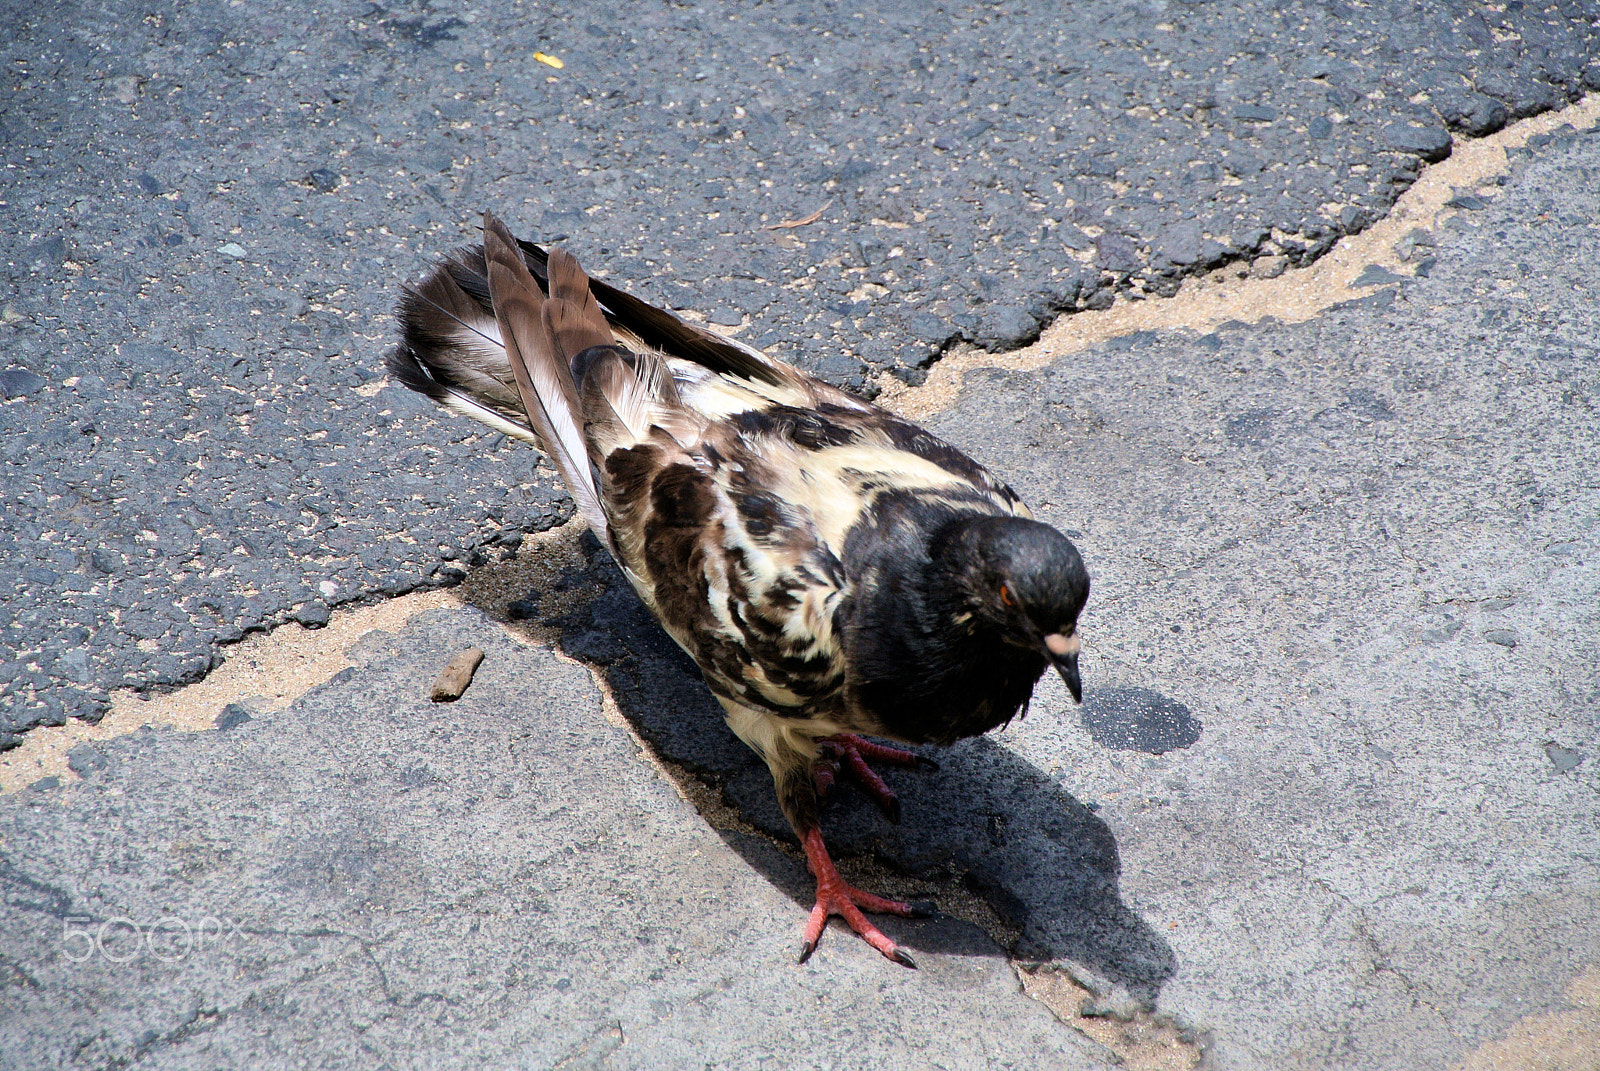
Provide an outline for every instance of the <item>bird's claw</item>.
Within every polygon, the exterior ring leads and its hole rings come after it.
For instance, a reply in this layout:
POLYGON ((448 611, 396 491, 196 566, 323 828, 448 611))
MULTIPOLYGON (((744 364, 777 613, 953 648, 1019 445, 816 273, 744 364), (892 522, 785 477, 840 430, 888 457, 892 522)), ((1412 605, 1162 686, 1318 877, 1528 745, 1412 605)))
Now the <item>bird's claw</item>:
POLYGON ((917 965, 909 955, 868 920, 862 911, 891 914, 909 918, 928 917, 934 906, 926 902, 907 903, 886 898, 854 888, 845 882, 832 862, 822 841, 820 830, 813 827, 804 835, 803 842, 810 867, 817 878, 816 900, 804 933, 797 962, 804 963, 815 950, 830 916, 839 916, 865 941, 889 959, 916 970, 917 965))
POLYGON ((873 743, 858 735, 846 733, 819 740, 823 755, 814 768, 814 776, 820 793, 826 793, 842 770, 847 770, 879 807, 892 824, 900 824, 901 808, 897 795, 871 767, 869 760, 903 766, 916 766, 933 772, 939 769, 938 764, 932 760, 906 750, 873 743))

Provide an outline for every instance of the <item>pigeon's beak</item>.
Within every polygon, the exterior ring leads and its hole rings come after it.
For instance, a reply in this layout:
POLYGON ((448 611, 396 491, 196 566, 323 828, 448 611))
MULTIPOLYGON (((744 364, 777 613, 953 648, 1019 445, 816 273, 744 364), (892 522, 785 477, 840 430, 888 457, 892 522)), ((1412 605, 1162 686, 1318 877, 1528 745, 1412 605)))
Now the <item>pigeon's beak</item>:
POLYGON ((1078 663, 1081 641, 1076 632, 1065 634, 1058 632, 1045 635, 1044 643, 1049 660, 1060 674, 1075 702, 1082 703, 1082 691, 1078 663))

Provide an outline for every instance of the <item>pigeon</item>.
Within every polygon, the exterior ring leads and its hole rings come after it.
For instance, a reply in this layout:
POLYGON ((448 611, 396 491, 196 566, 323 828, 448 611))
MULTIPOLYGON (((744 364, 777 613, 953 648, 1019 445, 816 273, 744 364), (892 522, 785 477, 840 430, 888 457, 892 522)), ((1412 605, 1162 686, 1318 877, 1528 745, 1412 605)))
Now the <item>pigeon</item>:
POLYGON ((400 299, 401 340, 387 364, 396 381, 505 434, 539 447, 558 471, 582 516, 643 602, 698 666, 733 732, 763 759, 817 884, 798 959, 806 960, 834 915, 892 961, 916 966, 863 912, 916 916, 927 907, 876 896, 845 883, 827 851, 820 828, 820 799, 838 773, 851 772, 895 820, 899 803, 870 764, 935 765, 909 751, 870 740, 941 746, 1005 725, 1025 710, 1037 680, 1052 666, 1081 703, 1079 621, 1091 584, 1081 554, 1067 536, 1034 518, 1014 491, 965 454, 915 424, 759 351, 587 276, 572 254, 517 240, 497 218, 485 214, 483 246, 457 251, 400 299))

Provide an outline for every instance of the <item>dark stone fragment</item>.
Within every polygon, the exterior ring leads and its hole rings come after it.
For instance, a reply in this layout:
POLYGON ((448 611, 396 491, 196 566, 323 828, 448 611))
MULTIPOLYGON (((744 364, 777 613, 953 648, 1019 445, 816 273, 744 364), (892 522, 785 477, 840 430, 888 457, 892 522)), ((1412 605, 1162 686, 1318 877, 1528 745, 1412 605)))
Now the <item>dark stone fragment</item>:
POLYGON ((144 192, 152 196, 158 196, 164 192, 164 188, 161 182, 146 171, 137 176, 137 183, 144 192))
POLYGON ((1417 155, 1429 162, 1436 162, 1449 157, 1452 143, 1449 132, 1442 127, 1419 126, 1397 123, 1385 127, 1381 135, 1383 143, 1397 150, 1417 155))
POLYGON ((1349 284, 1355 288, 1362 288, 1383 285, 1403 281, 1404 277, 1396 274, 1377 264, 1368 264, 1358 276, 1349 284))
POLYGON ((28 564, 22 568, 21 575, 23 580, 43 588, 52 588, 59 579, 59 574, 41 565, 35 564, 28 564))
POLYGON ((1204 249, 1204 242, 1197 222, 1185 222, 1172 227, 1158 240, 1154 251, 1158 257, 1164 257, 1174 265, 1187 266, 1198 262, 1202 257, 1204 249))
POLYGON ((1484 136, 1504 128, 1511 115, 1504 105, 1490 97, 1464 89, 1452 89, 1431 93, 1431 99, 1440 116, 1448 127, 1474 137, 1484 136))
POLYGON ((865 371, 860 361, 842 354, 832 353, 826 355, 815 364, 815 372, 821 378, 845 389, 859 392, 865 383, 865 371))
POLYGON ((1095 262, 1097 266, 1104 270, 1116 273, 1125 273, 1135 271, 1141 266, 1134 246, 1128 239, 1113 233, 1105 233, 1095 239, 1096 253, 1095 262))
POLYGON ((1330 137, 1332 130, 1332 122, 1325 116, 1316 116, 1309 121, 1308 128, 1308 135, 1313 139, 1322 140, 1330 137))
POLYGON ((85 743, 73 747, 68 753, 67 762, 68 768, 81 777, 87 779, 100 772, 114 772, 118 764, 113 757, 90 744, 85 743))
POLYGON ((311 171, 306 175, 305 180, 315 189, 319 192, 326 193, 334 192, 340 186, 340 177, 338 173, 326 168, 318 168, 311 171))
POLYGON ((313 601, 305 603, 294 615, 294 619, 306 627, 311 628, 319 628, 324 626, 329 622, 331 615, 328 607, 320 602, 313 601))
POLYGON ((1234 117, 1240 121, 1265 123, 1274 121, 1277 117, 1277 111, 1270 106, 1247 104, 1235 107, 1234 117))
POLYGON ((1036 318, 1023 309, 1012 306, 989 310, 981 319, 975 340, 989 350, 1013 349, 1028 344, 1039 336, 1041 324, 1036 318))
POLYGON ((1358 233, 1371 223, 1374 214, 1369 210, 1356 206, 1344 206, 1340 211, 1340 224, 1343 231, 1348 234, 1358 233))
POLYGON ((907 333, 911 335, 915 340, 933 345, 942 344, 956 334, 953 328, 940 317, 924 311, 912 311, 901 316, 901 322, 907 333))
POLYGON ((228 731, 254 719, 242 705, 236 703, 229 703, 216 718, 214 723, 216 728, 221 731, 228 731))
POLYGON ((1476 76, 1474 80, 1477 89, 1484 94, 1504 102, 1511 116, 1520 119, 1554 109, 1561 103, 1553 85, 1536 79, 1518 76, 1509 71, 1487 71, 1476 76))
POLYGON ((0 372, 0 397, 13 398, 28 395, 43 387, 49 380, 24 368, 11 368, 0 372))
POLYGON ((92 678, 88 651, 82 647, 74 647, 62 653, 56 660, 56 671, 67 679, 82 684, 90 683, 92 678))
POLYGON ((392 597, 408 593, 416 589, 418 585, 417 578, 403 573, 394 573, 383 579, 378 585, 378 590, 385 595, 392 597))

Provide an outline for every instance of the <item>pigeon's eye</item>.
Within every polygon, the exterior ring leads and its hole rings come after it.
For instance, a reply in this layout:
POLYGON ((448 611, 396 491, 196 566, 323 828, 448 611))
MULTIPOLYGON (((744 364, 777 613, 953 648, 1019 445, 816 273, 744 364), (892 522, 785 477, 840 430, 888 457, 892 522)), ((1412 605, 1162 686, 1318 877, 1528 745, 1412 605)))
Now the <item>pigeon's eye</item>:
POLYGON ((999 588, 999 596, 1002 604, 1009 608, 1016 608, 1016 603, 1008 584, 1002 583, 999 588))

